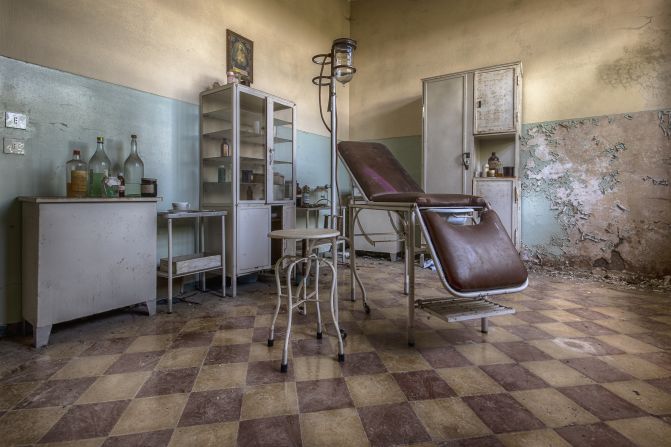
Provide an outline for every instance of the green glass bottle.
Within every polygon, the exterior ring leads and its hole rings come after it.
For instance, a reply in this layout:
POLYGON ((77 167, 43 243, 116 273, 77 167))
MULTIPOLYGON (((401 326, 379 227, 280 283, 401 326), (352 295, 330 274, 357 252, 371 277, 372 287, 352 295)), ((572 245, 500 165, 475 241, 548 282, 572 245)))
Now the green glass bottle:
POLYGON ((123 171, 125 183, 125 197, 141 197, 141 180, 144 176, 144 165, 138 153, 137 142, 137 135, 131 135, 131 150, 129 155, 125 162, 123 171))
POLYGON ((97 139, 97 148, 89 162, 89 197, 104 197, 104 192, 102 184, 103 179, 109 175, 111 167, 111 162, 104 150, 104 138, 100 135, 97 139))

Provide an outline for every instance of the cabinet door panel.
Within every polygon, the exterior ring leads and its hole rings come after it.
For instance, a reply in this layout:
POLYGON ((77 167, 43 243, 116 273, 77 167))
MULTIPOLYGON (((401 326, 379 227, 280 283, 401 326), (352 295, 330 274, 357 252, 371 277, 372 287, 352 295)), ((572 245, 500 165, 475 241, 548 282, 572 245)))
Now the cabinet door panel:
POLYGON ((474 100, 475 104, 474 125, 474 134, 512 132, 516 131, 515 120, 516 105, 515 96, 515 71, 513 67, 492 70, 476 71, 474 79, 474 100))
POLYGON ((474 194, 481 196, 487 201, 498 215, 509 236, 517 246, 516 237, 516 230, 515 181, 511 179, 501 180, 481 180, 475 179, 474 184, 474 194))
MULTIPOLYGON (((283 212, 282 229, 289 229, 296 228, 296 210, 295 206, 283 206, 283 212)), ((296 240, 283 240, 283 255, 296 255, 296 240)))
POLYGON ((464 173, 462 161, 462 153, 464 152, 465 98, 466 79, 465 75, 429 81, 425 82, 424 93, 424 190, 429 193, 464 193, 464 173))
POLYGON ((238 236, 237 245, 237 269, 239 273, 255 269, 270 267, 270 241, 267 235, 270 231, 270 207, 238 207, 238 225, 237 232, 238 236))

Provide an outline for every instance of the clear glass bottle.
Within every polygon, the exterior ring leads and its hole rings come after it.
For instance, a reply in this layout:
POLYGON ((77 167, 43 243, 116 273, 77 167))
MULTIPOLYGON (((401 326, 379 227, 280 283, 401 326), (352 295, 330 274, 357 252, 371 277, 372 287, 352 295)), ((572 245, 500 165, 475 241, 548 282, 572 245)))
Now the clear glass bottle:
POLYGON ((73 152, 73 158, 66 163, 66 193, 67 197, 86 197, 88 184, 88 169, 87 165, 80 157, 80 150, 75 149, 73 152))
POLYGON ((141 197, 141 180, 144 176, 144 164, 138 154, 137 143, 137 135, 131 135, 131 150, 129 155, 124 164, 123 174, 125 182, 125 197, 141 197))
POLYGON ((111 164, 110 160, 104 150, 104 138, 100 136, 97 139, 97 148, 89 162, 89 190, 88 195, 91 197, 104 197, 104 192, 102 183, 104 178, 110 174, 111 164))

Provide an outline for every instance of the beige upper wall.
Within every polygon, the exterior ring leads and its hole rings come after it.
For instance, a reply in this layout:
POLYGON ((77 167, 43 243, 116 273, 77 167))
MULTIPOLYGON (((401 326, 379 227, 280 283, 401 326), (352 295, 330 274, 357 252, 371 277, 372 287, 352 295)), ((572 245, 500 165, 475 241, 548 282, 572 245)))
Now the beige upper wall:
MULTIPOLYGON (((294 101, 298 107, 298 128, 320 134, 327 134, 319 117, 316 88, 311 85, 311 78, 318 74, 318 67, 311 62, 312 55, 329 51, 333 39, 349 35, 349 5, 347 0, 121 0, 107 1, 85 0, 0 0, 0 54, 13 58, 197 104, 199 92, 216 80, 225 80, 226 29, 229 28, 254 41, 254 87, 294 101)), ((348 122, 348 89, 343 89, 339 97, 341 135, 346 135, 348 122)))
POLYGON ((352 83, 350 110, 350 135, 354 139, 394 137, 421 134, 421 78, 521 60, 524 70, 523 122, 533 122, 671 107, 671 1, 665 0, 397 0, 356 0, 351 3, 351 35, 359 42, 355 62, 358 71, 352 83))

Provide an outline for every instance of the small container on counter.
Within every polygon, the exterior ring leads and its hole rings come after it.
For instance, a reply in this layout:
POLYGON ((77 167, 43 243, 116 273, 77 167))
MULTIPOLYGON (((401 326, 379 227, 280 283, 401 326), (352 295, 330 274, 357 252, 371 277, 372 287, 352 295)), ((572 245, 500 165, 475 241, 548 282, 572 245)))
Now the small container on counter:
POLYGON ((154 178, 141 178, 141 197, 157 197, 157 180, 154 178))

